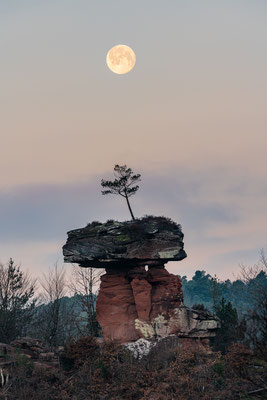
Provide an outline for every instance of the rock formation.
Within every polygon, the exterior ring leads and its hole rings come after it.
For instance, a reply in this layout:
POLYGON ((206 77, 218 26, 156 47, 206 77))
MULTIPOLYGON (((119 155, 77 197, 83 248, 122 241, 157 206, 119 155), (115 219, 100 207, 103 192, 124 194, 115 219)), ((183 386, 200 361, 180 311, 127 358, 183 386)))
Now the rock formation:
POLYGON ((187 256, 183 249, 183 234, 179 225, 170 220, 163 217, 148 217, 140 220, 122 222, 112 221, 103 224, 96 222, 87 225, 85 228, 73 230, 68 233, 68 238, 67 242, 63 248, 65 262, 77 263, 85 267, 93 267, 108 268, 113 267, 125 269, 139 265, 145 265, 158 260, 162 266, 169 261, 179 261, 187 256))
POLYGON ((106 268, 106 274, 101 277, 101 283, 96 307, 98 321, 102 328, 103 334, 106 339, 115 339, 122 343, 134 341, 143 338, 149 339, 164 337, 174 334, 180 337, 203 338, 214 336, 219 323, 209 313, 190 309, 184 306, 181 279, 176 275, 170 274, 163 266, 169 261, 179 261, 187 256, 183 248, 183 234, 179 225, 164 217, 147 217, 136 221, 118 222, 110 221, 104 224, 94 222, 83 229, 77 229, 69 232, 67 242, 63 248, 65 262, 77 263, 84 267, 106 268))

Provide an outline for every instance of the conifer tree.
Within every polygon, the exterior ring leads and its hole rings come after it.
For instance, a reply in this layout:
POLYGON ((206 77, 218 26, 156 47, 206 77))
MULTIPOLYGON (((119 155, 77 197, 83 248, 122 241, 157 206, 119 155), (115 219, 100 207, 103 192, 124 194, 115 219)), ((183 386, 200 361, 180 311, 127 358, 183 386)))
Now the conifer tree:
POLYGON ((106 189, 101 191, 103 195, 112 194, 119 195, 125 198, 131 215, 132 219, 135 220, 135 218, 128 198, 135 194, 139 188, 139 186, 135 184, 141 180, 141 174, 134 174, 131 168, 129 168, 125 165, 121 166, 119 165, 115 165, 114 170, 115 180, 111 181, 102 179, 101 182, 102 187, 106 189))
POLYGON ((32 319, 35 307, 36 300, 34 297, 36 283, 28 274, 21 271, 20 266, 16 266, 13 260, 11 258, 7 265, 0 264, 0 342, 8 343, 18 337, 24 334, 28 325, 29 325, 32 319))

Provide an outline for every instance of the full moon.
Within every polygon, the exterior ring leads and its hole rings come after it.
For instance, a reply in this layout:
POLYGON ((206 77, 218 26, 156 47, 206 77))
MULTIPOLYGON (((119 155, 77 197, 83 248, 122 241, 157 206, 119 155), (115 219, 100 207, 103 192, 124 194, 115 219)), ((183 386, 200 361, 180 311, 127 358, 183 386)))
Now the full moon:
POLYGON ((106 59, 107 64, 110 70, 115 73, 118 74, 125 74, 131 71, 135 65, 136 61, 136 56, 134 52, 129 46, 123 45, 117 45, 113 47, 112 47, 107 54, 106 59))

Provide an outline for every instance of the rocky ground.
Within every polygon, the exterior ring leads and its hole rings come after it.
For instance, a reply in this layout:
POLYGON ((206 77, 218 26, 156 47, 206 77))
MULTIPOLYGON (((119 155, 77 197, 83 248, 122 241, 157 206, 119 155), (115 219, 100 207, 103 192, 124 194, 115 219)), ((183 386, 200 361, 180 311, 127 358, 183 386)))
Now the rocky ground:
POLYGON ((59 355, 63 348, 59 348, 55 351, 50 351, 40 340, 26 337, 15 340, 9 344, 0 343, 0 369, 7 370, 11 367, 19 363, 29 363, 32 365, 32 369, 37 370, 39 368, 43 369, 47 369, 59 366, 59 355))

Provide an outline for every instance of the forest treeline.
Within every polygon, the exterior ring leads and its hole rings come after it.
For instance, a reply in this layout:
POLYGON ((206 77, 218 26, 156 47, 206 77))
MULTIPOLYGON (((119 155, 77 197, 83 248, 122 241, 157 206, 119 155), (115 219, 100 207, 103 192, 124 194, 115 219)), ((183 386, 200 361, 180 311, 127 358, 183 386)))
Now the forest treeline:
POLYGON ((228 279, 224 281, 219 280, 216 276, 212 277, 203 270, 197 270, 190 281, 185 275, 182 279, 184 297, 184 303, 194 309, 207 309, 217 316, 221 325, 213 342, 215 349, 225 352, 230 345, 234 343, 244 343, 248 346, 257 350, 263 354, 266 350, 267 336, 267 258, 262 250, 259 262, 253 266, 240 266, 240 278, 233 281, 232 282, 228 279))
POLYGON ((267 276, 264 264, 260 267, 259 263, 256 267, 250 269, 251 273, 248 273, 246 268, 241 267, 240 274, 240 278, 233 281, 228 280, 222 281, 206 273, 204 270, 197 270, 191 280, 188 280, 186 276, 182 276, 182 284, 184 296, 184 303, 188 306, 193 307, 200 304, 204 305, 204 307, 212 312, 215 310, 216 306, 221 300, 223 297, 226 302, 231 302, 232 306, 237 310, 239 316, 241 317, 246 313, 249 308, 253 308, 255 293, 260 287, 263 291, 267 290, 267 276))

